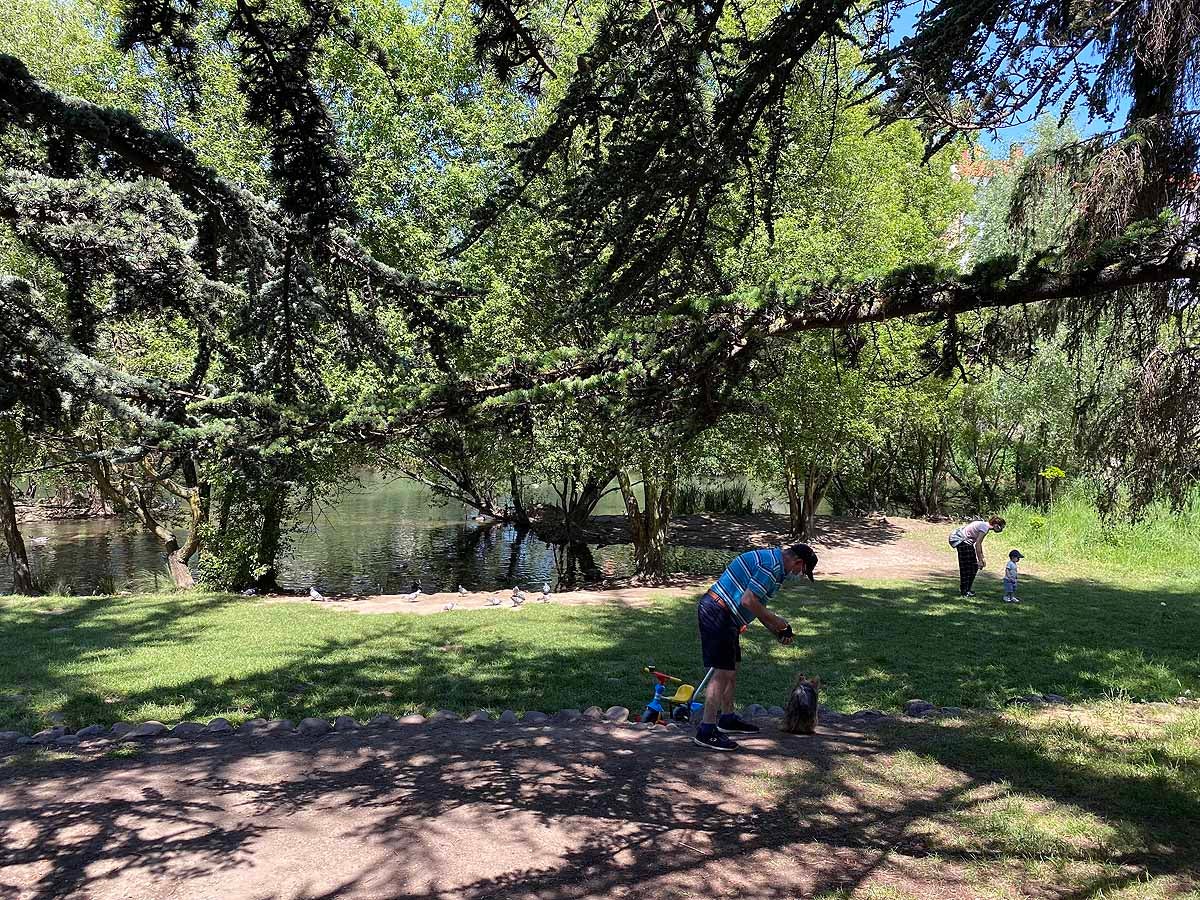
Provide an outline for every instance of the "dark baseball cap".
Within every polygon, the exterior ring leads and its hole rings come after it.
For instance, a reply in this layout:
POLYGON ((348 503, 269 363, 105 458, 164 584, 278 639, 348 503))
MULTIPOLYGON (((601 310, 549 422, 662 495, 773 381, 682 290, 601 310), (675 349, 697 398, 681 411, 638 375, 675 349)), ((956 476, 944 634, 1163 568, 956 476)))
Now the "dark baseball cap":
POLYGON ((1016 549, 1010 550, 1009 556, 1010 558, 1015 557, 1019 559, 1025 558, 1023 553, 1016 549))
POLYGON ((818 562, 818 557, 811 547, 806 544, 800 543, 788 547, 787 550, 805 563, 805 575, 810 581, 814 581, 814 572, 818 562))

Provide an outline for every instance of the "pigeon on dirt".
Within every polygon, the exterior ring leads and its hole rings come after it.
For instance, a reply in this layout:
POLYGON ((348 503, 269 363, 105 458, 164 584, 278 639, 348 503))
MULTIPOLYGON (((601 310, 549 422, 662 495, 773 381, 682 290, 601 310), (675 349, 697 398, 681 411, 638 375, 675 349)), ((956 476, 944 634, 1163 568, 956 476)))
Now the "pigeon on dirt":
POLYGON ((548 583, 543 583, 542 590, 539 599, 541 603, 547 603, 551 602, 551 591, 548 583))
POLYGON ((310 587, 309 592, 310 600, 320 602, 324 601, 326 599, 316 587, 310 587))
POLYGON ((408 602, 418 602, 422 594, 419 582, 414 581, 412 585, 412 592, 402 595, 402 598, 408 602))
POLYGON ((454 610, 456 606, 455 602, 451 601, 442 606, 443 611, 450 611, 454 610))
POLYGON ((519 587, 520 586, 515 586, 512 590, 511 599, 513 607, 518 607, 525 601, 526 597, 519 587))
POLYGON ((466 596, 469 592, 460 584, 458 587, 458 594, 461 596, 466 596))
POLYGON ((502 604, 502 599, 496 596, 492 596, 487 599, 486 604, 488 606, 497 607, 502 604))

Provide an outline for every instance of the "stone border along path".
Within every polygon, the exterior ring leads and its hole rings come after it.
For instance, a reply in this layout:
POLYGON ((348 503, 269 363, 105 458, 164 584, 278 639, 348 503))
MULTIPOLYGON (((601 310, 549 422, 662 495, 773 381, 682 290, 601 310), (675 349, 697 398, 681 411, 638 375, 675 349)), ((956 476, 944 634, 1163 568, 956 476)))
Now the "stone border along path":
MULTIPOLYGON (((170 727, 156 720, 139 723, 118 722, 110 728, 95 723, 72 733, 66 726, 55 726, 28 736, 14 731, 0 732, 0 753, 26 747, 76 748, 85 743, 138 743, 149 739, 179 743, 182 739, 231 735, 254 737, 288 735, 319 737, 332 732, 355 732, 399 724, 406 725, 459 721, 469 724, 497 724, 568 725, 581 719, 627 726, 684 730, 676 721, 653 727, 630 717, 630 710, 621 706, 612 706, 605 710, 593 705, 585 710, 563 709, 552 715, 538 711, 527 711, 520 717, 512 710, 505 710, 494 720, 486 710, 477 710, 463 717, 449 710, 439 710, 429 717, 417 714, 397 718, 389 714, 379 714, 363 724, 348 716, 339 716, 331 722, 321 718, 304 718, 296 725, 290 720, 251 719, 235 728, 227 719, 218 717, 207 723, 185 721, 170 727)), ((920 698, 905 702, 902 715, 893 715, 877 709, 862 709, 848 715, 819 706, 818 725, 852 722, 859 725, 906 719, 954 718, 996 711, 937 706, 920 698)), ((1062 696, 1055 694, 1032 694, 1010 698, 1005 705, 1032 707, 1075 705, 1062 696)), ((784 708, 749 704, 740 713, 747 718, 783 718, 784 708)), ((1200 700, 1180 696, 1172 705, 1200 706, 1200 700)), ((1168 705, 1163 701, 1145 705, 1168 705)))

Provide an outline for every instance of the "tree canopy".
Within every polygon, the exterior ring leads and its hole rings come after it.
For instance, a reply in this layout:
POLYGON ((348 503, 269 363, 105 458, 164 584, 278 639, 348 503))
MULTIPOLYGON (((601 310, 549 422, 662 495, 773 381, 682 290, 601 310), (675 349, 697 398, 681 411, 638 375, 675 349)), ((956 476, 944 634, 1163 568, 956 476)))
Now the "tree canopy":
MULTIPOLYGON (((871 325, 900 319, 921 330, 910 364, 950 373, 967 357, 1002 356, 1034 334, 1062 345, 1079 366, 1100 364, 1126 403, 1081 394, 1075 413, 1097 437, 1085 450, 1135 482, 1135 506, 1164 494, 1177 500, 1200 471, 1200 370, 1196 350, 1196 97, 1200 8, 1194 0, 1082 2, 971 0, 806 3, 496 0, 408 7, 372 0, 82 0, 7 11, 0 29, 0 353, 0 415, 56 439, 66 461, 89 470, 108 496, 159 534, 183 567, 205 533, 245 549, 226 581, 269 580, 289 504, 308 502, 368 453, 384 451, 407 472, 485 504, 516 489, 517 462, 551 434, 576 435, 546 473, 586 508, 611 475, 637 468, 669 498, 686 445, 782 377, 772 361, 820 356, 802 391, 835 391, 828 354, 858 355, 871 325), (994 240, 965 267, 945 238, 971 201, 949 169, 974 134, 1051 111, 1086 116, 1089 136, 1043 143, 1011 178, 988 214, 994 240), (152 499, 179 498, 191 535, 180 548, 152 499), (251 535, 233 533, 245 519, 262 520, 251 535)), ((985 493, 991 464, 982 449, 969 480, 985 493)), ((662 504, 644 494, 639 514, 662 504)))

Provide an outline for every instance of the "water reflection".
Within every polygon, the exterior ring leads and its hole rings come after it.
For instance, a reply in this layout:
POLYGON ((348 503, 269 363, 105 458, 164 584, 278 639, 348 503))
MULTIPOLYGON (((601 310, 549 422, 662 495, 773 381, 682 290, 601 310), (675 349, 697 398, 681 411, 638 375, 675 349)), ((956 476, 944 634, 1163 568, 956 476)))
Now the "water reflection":
MULTIPOLYGON (((327 593, 393 593, 409 591, 415 581, 427 592, 452 590, 460 584, 469 590, 498 590, 518 584, 538 588, 547 581, 556 589, 632 572, 632 555, 630 546, 552 546, 510 525, 479 526, 468 518, 470 511, 459 504, 437 504, 423 487, 404 481, 386 481, 373 477, 294 535, 290 552, 281 562, 281 586, 302 592, 312 585, 327 593)), ((138 528, 108 519, 37 523, 23 525, 34 575, 46 583, 65 582, 77 593, 92 593, 110 576, 117 586, 142 591, 168 584, 163 557, 156 542, 138 528)), ((718 572, 734 554, 693 548, 673 548, 669 565, 673 571, 718 572)), ((11 590, 11 577, 6 567, 0 571, 0 592, 11 590)), ((620 512, 619 499, 610 498, 601 513, 620 512)))

